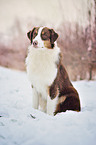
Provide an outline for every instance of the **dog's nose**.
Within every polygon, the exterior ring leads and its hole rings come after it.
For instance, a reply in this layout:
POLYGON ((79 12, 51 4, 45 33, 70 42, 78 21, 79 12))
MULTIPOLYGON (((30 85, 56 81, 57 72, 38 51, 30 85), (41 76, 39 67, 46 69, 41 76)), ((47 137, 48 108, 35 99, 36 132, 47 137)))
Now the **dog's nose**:
POLYGON ((33 45, 35 48, 38 44, 38 41, 36 39, 33 43, 33 45))

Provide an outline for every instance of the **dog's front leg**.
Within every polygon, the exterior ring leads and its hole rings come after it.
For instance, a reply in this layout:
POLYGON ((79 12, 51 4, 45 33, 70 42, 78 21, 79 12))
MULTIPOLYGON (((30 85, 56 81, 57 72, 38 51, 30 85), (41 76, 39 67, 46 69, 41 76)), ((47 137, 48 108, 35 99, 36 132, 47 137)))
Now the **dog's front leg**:
POLYGON ((38 109, 39 105, 39 99, 38 94, 35 88, 33 86, 32 89, 32 106, 34 109, 38 109))
POLYGON ((51 99, 51 98, 48 94, 47 99, 47 114, 52 115, 53 117, 56 107, 57 102, 58 100, 56 96, 54 99, 51 99))

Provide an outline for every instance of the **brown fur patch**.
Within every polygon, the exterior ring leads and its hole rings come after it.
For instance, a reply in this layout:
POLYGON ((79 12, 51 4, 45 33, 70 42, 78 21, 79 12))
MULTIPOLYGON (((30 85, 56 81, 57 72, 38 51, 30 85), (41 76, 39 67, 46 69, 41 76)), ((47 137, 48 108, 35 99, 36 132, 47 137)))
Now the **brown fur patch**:
POLYGON ((42 40, 48 41, 49 39, 50 41, 50 33, 49 28, 45 27, 45 29, 44 27, 41 33, 41 36, 42 40))
POLYGON ((33 39, 37 36, 39 27, 35 27, 35 30, 34 28, 32 39, 33 39))
POLYGON ((37 36, 39 27, 34 27, 32 30, 27 33, 27 35, 31 42, 32 44, 33 39, 37 36))
POLYGON ((44 46, 49 49, 52 49, 51 46, 50 40, 46 40, 45 42, 44 40, 44 46))
POLYGON ((59 93, 58 96, 58 103, 54 114, 56 114, 60 112, 65 112, 67 110, 80 111, 81 109, 80 105, 80 101, 78 93, 71 83, 69 79, 68 75, 63 65, 61 64, 59 64, 58 69, 58 73, 56 78, 53 83, 50 87, 50 95, 51 99, 54 99, 56 96, 57 94, 57 87, 59 91, 58 92, 59 93))
MULTIPOLYGON (((43 29, 41 35, 42 40, 47 41, 49 42, 47 43, 48 47, 46 48, 51 48, 51 50, 54 46, 54 43, 58 37, 58 34, 52 29, 50 29, 46 27, 44 28, 43 29), (49 44, 50 41, 50 46, 49 44)), ((45 41, 45 43, 46 43, 46 42, 45 41)))

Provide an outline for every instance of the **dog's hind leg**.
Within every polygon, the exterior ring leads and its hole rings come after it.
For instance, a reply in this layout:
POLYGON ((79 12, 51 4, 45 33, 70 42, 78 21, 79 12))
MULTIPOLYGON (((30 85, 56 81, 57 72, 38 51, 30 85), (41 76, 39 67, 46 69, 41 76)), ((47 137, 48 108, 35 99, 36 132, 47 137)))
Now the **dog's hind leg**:
POLYGON ((81 109, 80 105, 80 101, 79 98, 74 95, 73 96, 69 95, 71 96, 62 96, 58 99, 58 103, 54 114, 55 115, 58 113, 67 111, 68 110, 77 111, 78 113, 81 109))

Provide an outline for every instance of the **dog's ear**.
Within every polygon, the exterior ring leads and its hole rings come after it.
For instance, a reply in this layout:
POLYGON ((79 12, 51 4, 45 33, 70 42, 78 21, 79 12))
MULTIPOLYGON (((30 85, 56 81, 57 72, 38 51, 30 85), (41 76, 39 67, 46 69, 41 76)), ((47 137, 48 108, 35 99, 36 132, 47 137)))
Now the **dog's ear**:
POLYGON ((31 32, 30 30, 27 34, 28 37, 31 41, 31 32))
POLYGON ((31 31, 30 30, 27 34, 27 35, 30 40, 31 36, 30 33, 31 35, 31 31))
POLYGON ((54 47, 54 43, 57 39, 58 38, 58 34, 52 29, 50 29, 50 37, 51 47, 53 48, 54 47))
POLYGON ((34 27, 31 32, 30 30, 27 34, 27 35, 31 42, 32 44, 33 38, 33 33, 36 28, 34 27))

